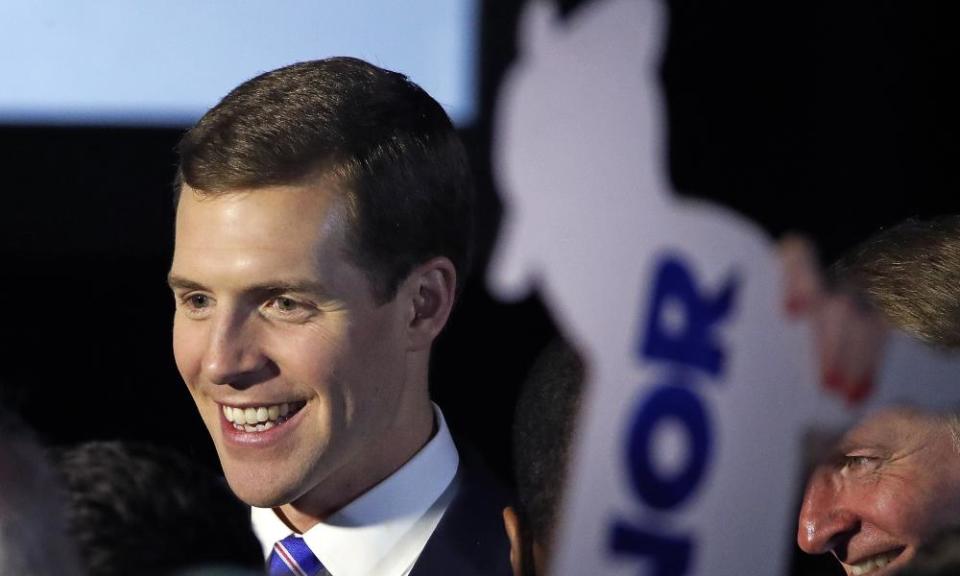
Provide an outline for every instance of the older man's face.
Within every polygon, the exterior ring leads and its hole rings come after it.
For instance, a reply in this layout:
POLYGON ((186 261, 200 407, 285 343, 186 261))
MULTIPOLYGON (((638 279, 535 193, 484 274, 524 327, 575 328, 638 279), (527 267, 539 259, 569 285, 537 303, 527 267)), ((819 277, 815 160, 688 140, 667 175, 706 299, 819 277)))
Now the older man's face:
POLYGON ((945 417, 903 408, 896 408, 877 413, 862 422, 844 436, 826 461, 816 467, 807 485, 799 517, 797 538, 800 548, 811 554, 832 552, 842 564, 848 575, 870 574, 876 576, 894 573, 912 558, 918 547, 937 531, 960 523, 960 456, 952 429, 945 417))

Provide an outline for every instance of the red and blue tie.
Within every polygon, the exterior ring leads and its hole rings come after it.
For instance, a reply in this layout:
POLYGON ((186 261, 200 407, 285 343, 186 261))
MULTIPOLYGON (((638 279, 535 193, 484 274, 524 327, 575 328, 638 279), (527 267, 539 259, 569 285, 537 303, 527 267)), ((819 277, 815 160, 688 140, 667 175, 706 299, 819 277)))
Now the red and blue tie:
POLYGON ((276 543, 268 561, 269 576, 317 576, 325 574, 324 566, 308 547, 299 534, 292 534, 276 543))

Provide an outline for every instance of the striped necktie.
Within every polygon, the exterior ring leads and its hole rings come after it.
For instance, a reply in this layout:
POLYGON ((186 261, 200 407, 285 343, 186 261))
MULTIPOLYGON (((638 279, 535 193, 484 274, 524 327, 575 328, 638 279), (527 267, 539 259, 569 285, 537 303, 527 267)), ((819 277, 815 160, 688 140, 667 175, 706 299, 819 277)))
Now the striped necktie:
POLYGON ((326 573, 323 565, 298 534, 293 534, 276 543, 268 561, 269 576, 318 576, 326 573))

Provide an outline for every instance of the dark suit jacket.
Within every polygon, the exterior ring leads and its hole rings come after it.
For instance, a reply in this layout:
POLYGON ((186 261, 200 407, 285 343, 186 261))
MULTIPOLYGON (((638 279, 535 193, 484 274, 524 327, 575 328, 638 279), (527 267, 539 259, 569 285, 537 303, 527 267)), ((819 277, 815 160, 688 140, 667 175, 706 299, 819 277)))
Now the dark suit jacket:
POLYGON ((509 560, 510 547, 502 521, 502 509, 511 503, 506 491, 479 462, 476 457, 461 449, 460 466, 457 474, 458 490, 413 568, 409 576, 512 576, 509 560))

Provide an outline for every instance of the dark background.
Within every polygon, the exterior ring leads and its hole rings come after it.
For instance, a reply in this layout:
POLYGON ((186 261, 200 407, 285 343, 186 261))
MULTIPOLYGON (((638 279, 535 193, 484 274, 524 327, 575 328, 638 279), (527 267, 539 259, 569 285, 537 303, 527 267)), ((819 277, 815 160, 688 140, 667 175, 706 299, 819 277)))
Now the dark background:
MULTIPOLYGON (((800 230, 816 240, 826 261, 877 229, 908 217, 960 211, 957 163, 960 135, 953 78, 959 68, 956 10, 940 4, 919 2, 706 2, 679 0, 671 1, 669 45, 661 71, 668 102, 671 176, 679 193, 723 202, 759 221, 773 235, 800 230)), ((173 445, 215 467, 216 455, 173 364, 170 340, 172 301, 164 282, 172 251, 171 186, 179 129, 86 127, 0 127, 3 196, 0 238, 0 303, 5 330, 1 399, 19 409, 51 444, 122 436, 173 445)), ((481 118, 463 131, 479 182, 478 266, 449 329, 436 346, 432 376, 435 395, 456 434, 474 443, 499 473, 509 478, 509 435, 515 390, 538 351, 555 331, 537 298, 509 306, 492 301, 481 278, 496 233, 500 210, 489 167, 490 120, 499 80, 512 57, 520 3, 484 2, 481 9, 479 59, 481 118)), ((560 2, 566 14, 579 2, 560 2)))

